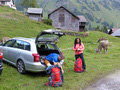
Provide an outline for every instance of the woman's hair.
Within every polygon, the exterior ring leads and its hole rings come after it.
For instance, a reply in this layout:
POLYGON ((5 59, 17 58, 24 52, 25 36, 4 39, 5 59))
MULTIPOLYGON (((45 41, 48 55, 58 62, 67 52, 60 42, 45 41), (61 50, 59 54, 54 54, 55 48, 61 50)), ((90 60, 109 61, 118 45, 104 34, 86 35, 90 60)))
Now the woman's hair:
POLYGON ((74 49, 76 46, 76 44, 80 44, 81 46, 81 39, 80 38, 76 38, 74 42, 74 49), (77 39, 79 39, 79 43, 77 43, 77 39))

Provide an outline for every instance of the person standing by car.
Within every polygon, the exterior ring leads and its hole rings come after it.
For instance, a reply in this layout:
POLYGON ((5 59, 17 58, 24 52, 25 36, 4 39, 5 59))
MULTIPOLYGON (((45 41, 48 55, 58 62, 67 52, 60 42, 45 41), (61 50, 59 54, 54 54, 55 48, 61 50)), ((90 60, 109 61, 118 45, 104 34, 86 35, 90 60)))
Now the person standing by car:
POLYGON ((86 65, 84 59, 83 51, 84 49, 84 45, 81 40, 80 38, 76 38, 74 41, 74 45, 73 48, 75 56, 76 61, 79 57, 80 58, 82 59, 82 67, 84 70, 85 72, 86 68, 86 65))
POLYGON ((62 73, 64 73, 63 69, 62 68, 62 66, 60 62, 62 60, 65 58, 63 54, 60 55, 56 53, 52 53, 48 55, 44 58, 44 62, 48 68, 48 66, 50 66, 58 64, 61 68, 62 70, 62 73))

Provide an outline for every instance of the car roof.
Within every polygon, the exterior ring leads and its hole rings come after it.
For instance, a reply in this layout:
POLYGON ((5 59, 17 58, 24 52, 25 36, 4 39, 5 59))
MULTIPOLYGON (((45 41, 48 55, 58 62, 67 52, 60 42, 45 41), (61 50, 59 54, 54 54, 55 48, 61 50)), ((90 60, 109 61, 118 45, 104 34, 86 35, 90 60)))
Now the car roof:
POLYGON ((32 42, 35 42, 35 38, 33 37, 34 38, 29 38, 19 37, 15 37, 11 39, 23 40, 22 41, 32 42))
MULTIPOLYGON (((15 40, 20 40, 25 41, 30 43, 32 43, 30 42, 35 43, 35 39, 37 38, 34 37, 30 38, 18 37, 13 37, 15 38, 11 38, 15 40)), ((41 44, 46 44, 46 40, 45 42, 41 42, 41 44)), ((54 42, 47 42, 49 45, 50 43, 54 44, 54 42)))

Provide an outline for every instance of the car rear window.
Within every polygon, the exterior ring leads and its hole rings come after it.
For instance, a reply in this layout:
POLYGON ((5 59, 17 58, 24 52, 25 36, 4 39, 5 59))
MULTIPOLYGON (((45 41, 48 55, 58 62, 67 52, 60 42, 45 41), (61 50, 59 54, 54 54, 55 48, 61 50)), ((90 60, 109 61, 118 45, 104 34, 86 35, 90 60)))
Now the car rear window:
POLYGON ((45 56, 50 54, 51 53, 58 53, 59 55, 59 50, 55 44, 38 44, 37 46, 37 50, 39 54, 40 55, 45 56))
POLYGON ((60 37, 58 35, 50 34, 44 34, 46 35, 41 35, 38 39, 38 41, 54 41, 58 38, 60 37))
POLYGON ((57 50, 57 47, 55 45, 51 44, 39 44, 38 43, 37 48, 41 49, 45 49, 49 50, 49 49, 53 50, 57 50))

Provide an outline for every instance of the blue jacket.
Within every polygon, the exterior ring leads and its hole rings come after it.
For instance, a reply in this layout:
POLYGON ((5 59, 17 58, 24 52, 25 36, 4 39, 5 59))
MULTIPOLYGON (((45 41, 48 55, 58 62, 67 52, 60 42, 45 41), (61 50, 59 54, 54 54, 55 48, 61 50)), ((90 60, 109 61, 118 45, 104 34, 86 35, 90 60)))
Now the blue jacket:
POLYGON ((58 62, 58 58, 59 54, 53 53, 50 54, 44 58, 46 59, 50 62, 58 62))

